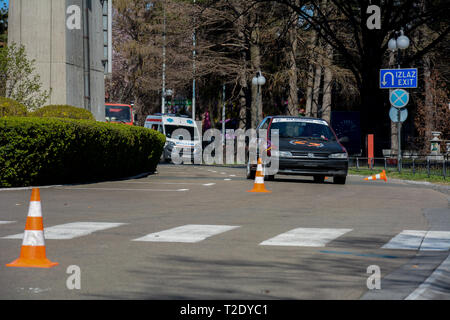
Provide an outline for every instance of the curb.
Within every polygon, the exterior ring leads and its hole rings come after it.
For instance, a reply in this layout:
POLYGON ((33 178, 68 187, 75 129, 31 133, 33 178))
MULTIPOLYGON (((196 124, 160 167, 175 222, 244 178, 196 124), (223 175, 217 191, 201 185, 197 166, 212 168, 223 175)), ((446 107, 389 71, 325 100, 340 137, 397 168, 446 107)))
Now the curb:
POLYGON ((446 277, 448 278, 447 271, 450 267, 450 254, 433 272, 427 279, 410 294, 404 300, 427 300, 431 298, 425 296, 428 292, 432 294, 434 290, 438 289, 443 284, 446 277))
POLYGON ((0 191, 14 191, 31 190, 34 188, 46 189, 51 188, 67 186, 74 186, 78 185, 91 184, 105 182, 124 181, 126 180, 143 178, 152 174, 156 174, 157 173, 156 169, 155 172, 148 172, 139 174, 134 176, 115 179, 114 180, 110 180, 94 181, 82 183, 69 184, 49 185, 38 186, 18 187, 4 188, 0 188, 0 191))

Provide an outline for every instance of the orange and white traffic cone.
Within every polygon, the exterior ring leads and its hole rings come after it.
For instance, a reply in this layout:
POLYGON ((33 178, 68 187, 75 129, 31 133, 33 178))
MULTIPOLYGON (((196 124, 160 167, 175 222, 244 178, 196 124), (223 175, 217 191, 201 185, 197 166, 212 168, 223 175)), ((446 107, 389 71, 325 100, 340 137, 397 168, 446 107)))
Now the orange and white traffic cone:
POLYGON ((386 174, 384 169, 380 174, 373 175, 366 178, 364 180, 368 181, 371 180, 385 180, 383 181, 387 182, 387 179, 386 174))
POLYGON ((248 190, 247 192, 256 192, 269 193, 272 191, 270 191, 265 188, 264 181, 264 175, 263 171, 262 162, 261 158, 258 158, 257 170, 256 173, 255 177, 254 186, 252 190, 248 190))
POLYGON ((46 258, 46 253, 44 239, 44 233, 42 213, 40 198, 40 193, 38 188, 33 188, 29 206, 28 214, 23 239, 21 250, 20 257, 12 262, 5 265, 8 267, 24 267, 45 268, 49 268, 58 265, 58 263, 52 262, 46 258))

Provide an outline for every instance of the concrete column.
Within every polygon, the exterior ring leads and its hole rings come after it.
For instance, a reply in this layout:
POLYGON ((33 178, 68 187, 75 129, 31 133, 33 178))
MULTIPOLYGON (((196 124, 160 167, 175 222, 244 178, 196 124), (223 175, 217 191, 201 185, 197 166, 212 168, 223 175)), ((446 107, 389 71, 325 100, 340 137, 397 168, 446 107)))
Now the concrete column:
POLYGON ((14 42, 25 46, 28 57, 35 60, 36 72, 40 75, 44 90, 52 90, 49 104, 68 104, 85 109, 84 71, 85 59, 89 58, 88 64, 90 77, 90 110, 98 121, 104 121, 104 72, 102 63, 103 53, 102 11, 101 1, 95 0, 10 0, 9 13, 8 44, 14 42), (69 30, 65 24, 68 17, 67 8, 71 5, 77 5, 81 10, 81 21, 83 21, 84 15, 88 13, 89 33, 89 57, 83 53, 83 22, 80 29, 69 30))

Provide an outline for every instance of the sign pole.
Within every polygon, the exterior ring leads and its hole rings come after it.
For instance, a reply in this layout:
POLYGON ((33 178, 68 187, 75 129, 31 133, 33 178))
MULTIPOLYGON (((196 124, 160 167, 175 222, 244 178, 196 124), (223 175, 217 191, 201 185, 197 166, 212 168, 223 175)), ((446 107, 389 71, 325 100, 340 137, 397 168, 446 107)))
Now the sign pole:
POLYGON ((398 117, 398 121, 397 125, 398 133, 397 131, 398 139, 398 160, 398 172, 401 173, 401 126, 402 124, 400 120, 401 119, 400 112, 401 114, 400 108, 397 109, 398 117))

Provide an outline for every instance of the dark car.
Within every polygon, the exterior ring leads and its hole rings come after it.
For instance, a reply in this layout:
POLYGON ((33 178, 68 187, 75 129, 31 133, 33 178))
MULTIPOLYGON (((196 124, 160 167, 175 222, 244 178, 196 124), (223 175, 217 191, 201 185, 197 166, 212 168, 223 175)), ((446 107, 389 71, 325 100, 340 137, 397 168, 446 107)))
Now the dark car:
MULTIPOLYGON (((258 129, 267 129, 268 138, 269 144, 273 130, 278 130, 279 134, 279 141, 278 148, 274 147, 269 156, 274 157, 278 156, 278 170, 276 174, 298 175, 313 176, 315 182, 323 182, 326 177, 333 177, 333 182, 337 184, 345 184, 348 170, 348 155, 346 150, 340 143, 336 135, 328 123, 322 119, 302 117, 282 116, 267 116, 258 127, 258 129)), ((256 165, 250 159, 247 163, 247 179, 253 179, 255 175, 256 165)), ((270 181, 274 178, 274 173, 267 176, 270 181)))

